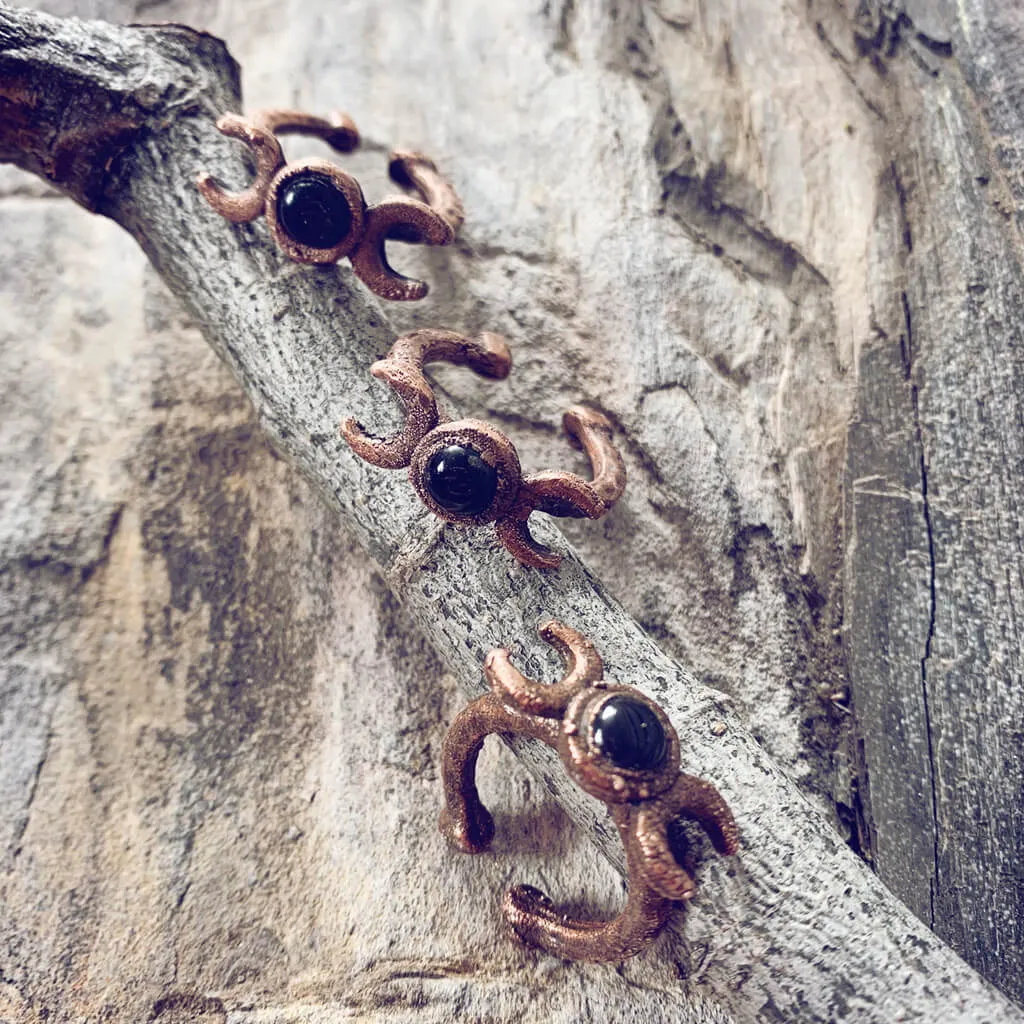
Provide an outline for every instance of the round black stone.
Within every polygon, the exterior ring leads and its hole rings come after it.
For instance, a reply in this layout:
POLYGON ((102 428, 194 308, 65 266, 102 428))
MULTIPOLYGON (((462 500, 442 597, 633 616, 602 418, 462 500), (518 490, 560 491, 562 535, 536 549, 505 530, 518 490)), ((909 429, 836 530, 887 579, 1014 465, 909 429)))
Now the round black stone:
POLYGON ((444 510, 457 514, 472 516, 480 514, 488 508, 493 500, 497 489, 498 477, 496 469, 485 462, 476 450, 469 447, 451 445, 435 453, 428 462, 426 486, 431 496, 444 510))
POLYGON ((352 223, 352 212, 345 194, 330 178, 321 173, 296 174, 285 182, 278 191, 276 211, 278 220, 285 232, 298 243, 312 248, 329 249, 339 244, 349 233, 352 223))
POLYGON ((651 770, 660 766, 666 756, 667 742, 663 727, 657 716, 646 704, 627 696, 614 696, 603 705, 594 723, 593 742, 600 752, 619 767, 627 769, 651 770))

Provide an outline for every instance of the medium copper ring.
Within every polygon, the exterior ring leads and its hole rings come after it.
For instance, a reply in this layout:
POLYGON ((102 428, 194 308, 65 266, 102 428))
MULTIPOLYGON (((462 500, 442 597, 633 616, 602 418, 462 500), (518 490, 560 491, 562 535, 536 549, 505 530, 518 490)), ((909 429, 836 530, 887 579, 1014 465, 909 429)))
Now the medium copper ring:
POLYGON ((462 709, 451 724, 443 742, 441 771, 445 802, 438 826, 457 850, 479 854, 490 847, 495 833, 494 819, 482 802, 476 783, 477 763, 485 738, 493 734, 528 736, 555 748, 574 783, 604 802, 623 842, 628 878, 627 905, 608 921, 577 919, 555 907, 549 898, 532 886, 516 885, 507 891, 501 905, 507 922, 522 940, 563 958, 615 963, 643 951, 664 927, 676 902, 692 898, 697 888, 677 825, 687 819, 701 827, 719 853, 730 856, 739 850, 739 832, 729 807, 711 782, 678 772, 679 738, 664 712, 637 689, 604 683, 602 661, 587 637, 563 623, 551 621, 541 624, 540 635, 560 653, 564 667, 561 680, 548 686, 522 675, 510 661, 507 649, 493 649, 484 660, 484 673, 492 689, 462 709), (621 762, 651 763, 646 757, 634 761, 629 751, 639 752, 653 732, 644 737, 631 730, 612 743, 607 761, 596 749, 594 723, 603 706, 619 696, 654 713, 668 744, 657 767, 649 771, 607 770, 616 748, 621 762))
MULTIPOLYGON (((510 440, 503 433, 480 421, 468 420, 440 427, 441 415, 430 383, 422 371, 427 362, 447 361, 455 365, 466 365, 482 376, 503 380, 512 363, 505 340, 486 331, 471 339, 447 331, 418 330, 397 340, 387 357, 373 364, 370 373, 390 386, 403 402, 406 412, 406 427, 390 438, 374 438, 351 416, 342 423, 342 433, 356 454, 381 468, 395 469, 410 466, 410 480, 425 506, 445 521, 471 527, 493 523, 497 537, 521 564, 542 569, 556 568, 562 557, 534 541, 527 523, 532 512, 597 519, 604 515, 622 494, 626 480, 625 466, 612 440, 612 424, 604 414, 585 406, 573 406, 563 415, 563 426, 571 442, 579 443, 590 462, 594 478, 589 481, 571 472, 551 472, 522 477, 518 456, 510 440), (431 459, 448 444, 482 455, 485 464, 499 471, 495 494, 485 496, 481 487, 478 498, 489 502, 481 512, 469 514, 444 508, 427 485, 431 459)), ((365 241, 351 258, 358 271, 358 254, 366 250, 365 241)), ((468 501, 458 507, 471 510, 480 506, 468 501)))
POLYGON ((229 192, 208 173, 200 172, 195 182, 202 196, 217 213, 234 223, 247 223, 265 215, 272 238, 289 258, 299 263, 327 265, 347 256, 357 277, 378 296, 393 301, 414 301, 428 292, 428 283, 403 276, 389 264, 385 247, 388 240, 430 245, 450 245, 465 216, 460 198, 432 160, 419 152, 393 151, 388 162, 392 181, 421 195, 423 200, 399 195, 368 207, 358 182, 349 174, 322 160, 305 160, 290 165, 286 160, 277 134, 300 134, 320 138, 340 152, 349 153, 359 145, 359 134, 348 115, 336 114, 327 120, 294 110, 259 110, 248 119, 229 113, 218 119, 217 128, 223 134, 247 145, 255 163, 255 175, 246 190, 229 192), (320 239, 309 234, 305 243, 287 231, 277 208, 283 186, 300 176, 319 177, 329 184, 349 209, 350 222, 344 236, 335 245, 320 247, 309 243, 320 239))

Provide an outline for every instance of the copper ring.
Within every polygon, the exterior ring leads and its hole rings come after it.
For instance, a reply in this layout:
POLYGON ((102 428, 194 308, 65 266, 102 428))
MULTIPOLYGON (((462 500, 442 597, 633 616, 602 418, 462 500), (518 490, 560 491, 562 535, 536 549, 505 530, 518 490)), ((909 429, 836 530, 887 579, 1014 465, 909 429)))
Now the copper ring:
POLYGON ((615 963, 643 951, 661 931, 677 902, 692 898, 697 888, 687 864, 686 842, 677 824, 685 818, 698 823, 721 855, 734 855, 739 847, 739 831, 727 804, 712 784, 679 771, 679 737, 661 708, 635 688, 604 683, 602 662, 590 642, 577 631, 553 619, 541 625, 539 635, 561 653, 566 670, 560 682, 546 686, 519 673, 504 649, 490 651, 483 668, 492 691, 469 704, 454 720, 443 742, 442 769, 445 803, 439 827, 451 844, 465 853, 483 853, 494 837, 493 818, 481 802, 476 786, 476 761, 488 734, 517 734, 539 739, 556 750, 570 775, 585 791, 605 802, 625 846, 629 897, 620 915, 606 922, 574 919, 558 911, 544 894, 531 886, 514 886, 502 901, 504 916, 520 939, 562 958, 615 963), (622 716, 615 734, 615 714, 622 716))
MULTIPOLYGON (((426 283, 399 275, 386 261, 385 242, 395 240, 412 244, 449 245, 464 220, 463 205, 451 184, 439 174, 435 163, 421 153, 397 150, 388 157, 391 180, 421 197, 392 197, 368 208, 357 180, 328 162, 314 159, 287 164, 277 135, 300 134, 321 138, 339 152, 352 152, 359 144, 359 134, 350 118, 338 113, 327 119, 289 110, 262 110, 247 118, 225 113, 216 124, 221 133, 245 143, 254 157, 257 172, 248 189, 238 193, 226 191, 206 172, 199 174, 196 185, 212 209, 234 223, 244 223, 265 216, 272 236, 288 257, 300 263, 331 264, 347 256, 356 275, 377 295, 395 301, 417 300, 429 291, 426 283), (294 236, 282 221, 279 202, 297 180, 327 189, 320 195, 333 205, 339 221, 330 240, 321 244, 294 236)), ((322 205, 311 207, 315 230, 316 216, 331 218, 322 205)))
POLYGON ((564 517, 599 519, 612 507, 625 489, 625 466, 612 440, 612 424, 600 411, 576 405, 563 415, 563 425, 571 440, 583 448, 591 463, 594 478, 589 481, 569 472, 549 472, 523 477, 514 444, 499 430, 474 419, 443 423, 431 386, 423 372, 424 363, 441 361, 468 366, 482 376, 503 380, 511 368, 511 357, 503 337, 485 332, 473 339, 441 330, 421 330, 398 339, 387 357, 371 366, 371 373, 389 385, 405 404, 406 425, 391 438, 374 438, 352 417, 342 423, 342 434, 356 455, 379 467, 393 469, 409 466, 410 480, 424 504, 437 516, 455 525, 478 526, 494 523, 498 538, 521 564, 541 568, 557 568, 562 558, 533 539, 527 523, 533 511, 564 517), (448 451, 471 466, 462 473, 467 481, 472 474, 477 493, 468 493, 464 505, 443 500, 439 492, 436 458, 448 451))

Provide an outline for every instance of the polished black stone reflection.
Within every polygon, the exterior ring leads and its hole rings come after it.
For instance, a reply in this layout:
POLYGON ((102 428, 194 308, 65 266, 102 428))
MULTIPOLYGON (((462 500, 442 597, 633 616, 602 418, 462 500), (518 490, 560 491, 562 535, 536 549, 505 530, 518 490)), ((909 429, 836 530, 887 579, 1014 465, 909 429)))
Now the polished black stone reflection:
POLYGON ((352 225, 352 213, 347 198, 335 182, 325 175, 310 172, 296 175, 282 184, 277 197, 277 219, 287 234, 300 244, 314 248, 327 249, 338 245, 348 234, 352 225))
POLYGON ((619 767, 628 769, 651 770, 661 766, 667 750, 667 742, 663 726, 653 711, 645 704, 628 696, 614 696, 603 705, 594 723, 594 743, 601 753, 619 767))
POLYGON ((472 447, 451 445, 436 453, 428 462, 426 486, 430 494, 440 507, 455 514, 476 516, 486 510, 493 500, 497 489, 498 477, 496 469, 485 462, 472 447))

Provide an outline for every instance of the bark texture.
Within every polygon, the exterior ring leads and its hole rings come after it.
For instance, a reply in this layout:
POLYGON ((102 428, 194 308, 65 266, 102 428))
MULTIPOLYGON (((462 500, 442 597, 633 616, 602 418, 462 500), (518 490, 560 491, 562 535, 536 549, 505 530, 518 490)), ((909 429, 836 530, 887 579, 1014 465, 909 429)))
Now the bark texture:
POLYGON ((316 271, 280 260, 260 225, 234 228, 212 215, 190 185, 200 166, 237 185, 246 178, 238 150, 212 129, 216 114, 238 106, 236 66, 215 40, 179 29, 124 29, 46 19, 0 5, 0 155, 47 177, 129 229, 188 312, 184 314, 121 234, 13 171, 0 179, 4 475, 0 528, 4 638, 0 757, 5 859, 0 1005, 11 1018, 330 1020, 353 1015, 483 1018, 737 1020, 1008 1020, 1020 1017, 910 915, 860 862, 858 850, 915 914, 1012 996, 1024 996, 1019 872, 1022 705, 1014 609, 1020 584, 1018 370, 1020 123, 1013 82, 1019 16, 1005 2, 863 6, 665 1, 657 4, 282 3, 46 4, 53 13, 188 20, 224 36, 246 69, 248 103, 348 109, 371 143, 347 164, 379 196, 388 144, 424 148, 456 179, 470 218, 457 251, 400 255, 435 286, 426 303, 381 311, 344 269, 316 271), (537 881, 566 901, 612 897, 617 878, 582 835, 620 864, 614 829, 538 749, 494 755, 483 775, 505 844, 482 860, 452 856, 435 833, 438 742, 491 646, 510 645, 528 672, 555 672, 533 631, 552 614, 590 633, 614 676, 660 699, 683 738, 685 768, 712 780, 731 803, 744 835, 739 859, 703 863, 701 895, 651 954, 618 972, 558 964, 515 947, 498 928, 497 901, 506 881, 537 881), (387 394, 365 371, 402 329, 435 325, 506 333, 517 364, 507 384, 482 383, 457 370, 438 374, 461 412, 495 419, 514 435, 528 470, 579 465, 553 427, 567 404, 587 399, 617 418, 631 475, 625 498, 606 520, 566 527, 584 565, 550 526, 541 535, 570 556, 553 575, 517 568, 486 534, 462 534, 425 516, 404 479, 353 460, 336 433, 344 414, 382 430, 395 420, 387 394), (262 441, 247 401, 199 339, 197 325, 242 384, 261 427, 341 513, 340 521, 262 441), (72 159, 76 111, 101 119, 104 102, 118 131, 89 133, 86 160, 72 159))

